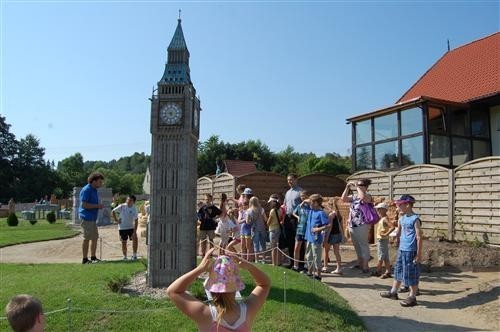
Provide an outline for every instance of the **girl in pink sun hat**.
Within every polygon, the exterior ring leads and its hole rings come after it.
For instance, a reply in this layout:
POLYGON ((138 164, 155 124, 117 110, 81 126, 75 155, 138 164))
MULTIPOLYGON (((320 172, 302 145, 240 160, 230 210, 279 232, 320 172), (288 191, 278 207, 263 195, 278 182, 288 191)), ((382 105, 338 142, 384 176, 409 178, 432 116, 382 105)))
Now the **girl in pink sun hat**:
POLYGON ((167 289, 167 294, 172 302, 187 316, 197 324, 199 331, 216 331, 220 332, 231 331, 251 331, 254 319, 268 296, 271 284, 270 280, 266 274, 249 262, 234 255, 217 257, 214 262, 210 256, 215 249, 210 249, 201 262, 196 268, 175 280, 167 289), (204 272, 210 272, 204 283, 205 290, 210 293, 213 299, 212 304, 207 305, 186 292, 190 285, 204 272), (240 277, 240 268, 248 270, 255 281, 256 286, 248 297, 239 303, 235 299, 236 292, 242 290, 245 286, 240 277))

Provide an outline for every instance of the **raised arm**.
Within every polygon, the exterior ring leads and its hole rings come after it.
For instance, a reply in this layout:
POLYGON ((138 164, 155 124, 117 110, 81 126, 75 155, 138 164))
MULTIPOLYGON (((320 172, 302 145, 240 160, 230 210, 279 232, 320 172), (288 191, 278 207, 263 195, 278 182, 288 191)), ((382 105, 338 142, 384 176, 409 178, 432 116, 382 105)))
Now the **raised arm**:
POLYGON ((348 182, 342 194, 341 198, 343 202, 352 202, 352 197, 350 196, 349 195, 351 187, 355 185, 353 182, 348 182))
POLYGON ((232 256, 239 264, 240 268, 246 269, 252 276, 256 284, 256 286, 246 300, 247 308, 247 318, 251 323, 260 309, 265 302, 269 293, 271 286, 271 280, 266 274, 251 263, 234 255, 232 256))
POLYGON ((193 320, 199 325, 205 322, 209 319, 211 319, 210 309, 202 302, 186 292, 187 288, 196 280, 198 276, 204 272, 209 271, 211 263, 211 255, 215 248, 208 250, 201 263, 194 269, 175 280, 167 289, 167 295, 176 306, 180 310, 187 316, 193 320))

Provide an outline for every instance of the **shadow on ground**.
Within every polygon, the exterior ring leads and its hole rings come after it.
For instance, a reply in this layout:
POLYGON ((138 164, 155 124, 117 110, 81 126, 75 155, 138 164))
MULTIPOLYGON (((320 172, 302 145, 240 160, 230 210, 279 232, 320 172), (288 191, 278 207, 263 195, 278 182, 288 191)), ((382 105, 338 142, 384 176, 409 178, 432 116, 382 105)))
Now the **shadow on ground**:
POLYGON ((450 324, 445 324, 421 322, 417 320, 402 318, 394 316, 365 316, 361 317, 365 322, 370 327, 369 331, 413 331, 411 332, 420 331, 451 331, 455 332, 482 331, 487 331, 487 330, 458 326, 450 324))

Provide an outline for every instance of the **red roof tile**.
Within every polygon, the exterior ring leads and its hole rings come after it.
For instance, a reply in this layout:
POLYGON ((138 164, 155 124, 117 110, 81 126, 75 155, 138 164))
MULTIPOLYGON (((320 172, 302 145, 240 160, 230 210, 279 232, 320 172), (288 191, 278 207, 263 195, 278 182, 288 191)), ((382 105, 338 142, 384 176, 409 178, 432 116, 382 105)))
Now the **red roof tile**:
POLYGON ((236 177, 247 174, 257 171, 255 163, 256 162, 250 161, 230 160, 226 160, 224 161, 225 167, 225 171, 236 177))
POLYGON ((396 102, 404 102, 422 96, 427 96, 435 98, 458 102, 465 102, 485 97, 496 94, 500 92, 500 32, 491 35, 459 47, 446 53, 396 102))

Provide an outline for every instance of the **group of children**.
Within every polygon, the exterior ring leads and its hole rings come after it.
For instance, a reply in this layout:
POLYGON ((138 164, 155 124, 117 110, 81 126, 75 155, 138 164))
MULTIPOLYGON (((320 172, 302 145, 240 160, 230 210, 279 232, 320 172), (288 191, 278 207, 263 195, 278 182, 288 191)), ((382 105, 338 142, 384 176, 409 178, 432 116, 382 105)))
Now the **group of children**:
MULTIPOLYGON (((240 245, 240 256, 251 261, 265 262, 266 242, 270 243, 272 265, 280 265, 283 258, 279 249, 283 233, 284 206, 280 202, 278 195, 272 194, 268 201, 268 213, 267 215, 258 198, 254 196, 251 189, 239 187, 240 196, 237 201, 229 199, 223 194, 220 205, 213 217, 218 217, 214 232, 220 236, 221 255, 224 251, 237 252, 236 245, 240 245)), ((419 263, 421 258, 422 245, 420 221, 412 209, 415 199, 409 195, 403 195, 400 199, 395 201, 399 212, 398 220, 392 223, 387 216, 388 206, 385 202, 375 206, 380 218, 374 229, 377 246, 378 262, 375 270, 372 275, 384 279, 392 277, 392 269, 389 252, 390 237, 394 237, 399 250, 394 270, 395 282, 390 291, 381 293, 382 297, 398 299, 397 291, 410 291, 409 297, 400 304, 404 306, 415 306, 418 293, 419 263), (400 288, 401 281, 405 285, 400 288)), ((301 191, 301 203, 294 209, 294 215, 297 219, 294 253, 287 253, 292 257, 299 257, 301 246, 305 245, 306 249, 305 260, 307 268, 299 269, 299 259, 294 259, 292 269, 307 274, 314 279, 321 280, 321 272, 328 272, 329 253, 332 246, 336 260, 336 268, 330 273, 342 276, 340 246, 345 240, 342 219, 336 201, 329 202, 328 207, 324 208, 322 195, 314 194, 309 196, 306 191, 301 191)), ((207 206, 213 206, 212 197, 208 193, 206 203, 199 203, 198 220, 203 219, 200 215, 207 206)), ((206 252, 202 242, 202 255, 206 252)), ((208 238, 212 242, 213 238, 208 238)))

